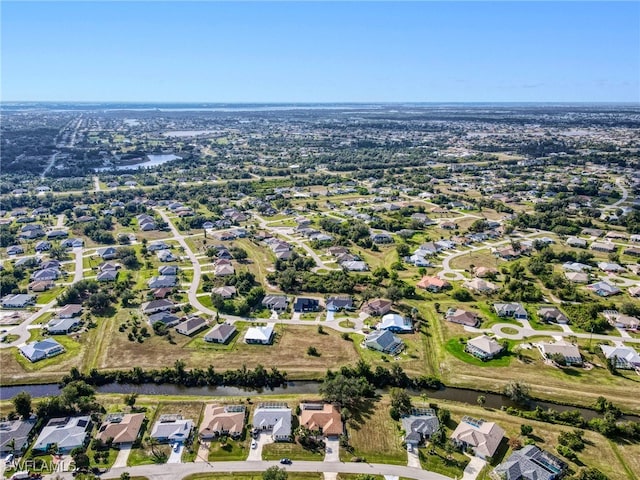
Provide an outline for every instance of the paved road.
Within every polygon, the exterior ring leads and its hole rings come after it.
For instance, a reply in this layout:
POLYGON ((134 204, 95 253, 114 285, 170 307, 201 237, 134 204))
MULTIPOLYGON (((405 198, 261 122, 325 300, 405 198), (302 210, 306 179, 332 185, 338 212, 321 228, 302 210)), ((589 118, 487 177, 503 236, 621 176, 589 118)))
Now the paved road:
MULTIPOLYGON (((629 338, 618 336, 598 334, 570 332, 566 331, 537 330, 520 327, 514 324, 500 323, 493 325, 489 330, 479 330, 486 332, 491 332, 500 337, 512 340, 521 340, 531 336, 570 337, 608 341, 616 341, 634 343, 640 343, 640 338, 629 338), (517 333, 504 333, 503 329, 517 330, 517 333)), ((473 331, 478 331, 478 329, 473 329, 473 331)))
MULTIPOLYGON (((57 299, 53 299, 52 301, 42 306, 18 325, 12 328, 8 329, 7 334, 18 335, 19 338, 9 343, 0 343, 0 349, 15 347, 26 343, 30 337, 29 326, 41 316, 57 306, 57 299)), ((75 273, 72 283, 80 281, 83 277, 83 266, 82 262, 83 256, 83 251, 82 247, 74 248, 75 258, 75 273)))
POLYGON ((55 163, 56 158, 58 154, 58 152, 57 152, 51 155, 49 162, 44 170, 41 175, 41 179, 44 179, 55 163))
POLYGON ((101 188, 98 176, 94 176, 93 178, 94 184, 94 189, 96 192, 100 192, 101 190, 101 188))
POLYGON ((188 293, 189 302, 197 309, 202 312, 213 317, 216 317, 216 312, 204 306, 199 300, 197 296, 197 291, 199 286, 202 273, 200 264, 196 256, 187 243, 184 236, 180 233, 164 210, 156 208, 156 210, 167 224, 172 232, 173 236, 183 248, 193 266, 193 279, 189 288, 188 293))
MULTIPOLYGON (((274 465, 280 466, 278 462, 254 461, 236 461, 234 462, 209 462, 178 464, 147 465, 127 468, 113 468, 100 477, 107 479, 117 479, 125 470, 132 476, 144 476, 152 480, 178 480, 194 473, 212 473, 261 472, 274 465)), ((361 474, 390 475, 420 480, 452 480, 448 477, 434 472, 404 466, 379 464, 331 462, 303 461, 295 461, 290 465, 284 467, 291 472, 331 472, 361 474)), ((71 473, 58 474, 63 480, 73 480, 71 473)), ((51 480, 56 479, 55 475, 47 475, 44 479, 51 480)))
POLYGON ((620 199, 609 206, 603 208, 608 209, 615 209, 620 205, 627 200, 629 192, 628 191, 624 185, 624 179, 623 177, 619 177, 616 179, 616 183, 621 190, 622 191, 622 195, 620 199))

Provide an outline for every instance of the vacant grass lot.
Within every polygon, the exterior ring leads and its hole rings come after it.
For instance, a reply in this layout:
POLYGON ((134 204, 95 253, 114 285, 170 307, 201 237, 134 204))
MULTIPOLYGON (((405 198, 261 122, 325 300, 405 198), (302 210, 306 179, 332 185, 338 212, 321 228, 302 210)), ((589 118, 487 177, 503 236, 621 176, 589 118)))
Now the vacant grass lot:
POLYGON ((354 449, 352 453, 348 452, 344 448, 340 449, 340 461, 349 461, 354 457, 365 458, 368 463, 384 463, 406 465, 407 455, 402 443, 402 435, 400 424, 392 419, 389 414, 390 403, 386 397, 377 402, 371 402, 368 407, 359 412, 353 412, 353 418, 347 422, 347 431, 350 446, 354 449))
POLYGON ((263 447, 263 452, 262 456, 263 460, 277 460, 285 457, 294 460, 323 461, 324 457, 324 451, 314 452, 303 448, 300 444, 292 442, 278 442, 276 443, 268 444, 263 447))
POLYGON ((107 326, 103 348, 99 364, 100 368, 116 368, 127 369, 134 365, 144 368, 155 368, 166 365, 171 365, 178 359, 183 359, 189 368, 212 365, 219 370, 239 368, 245 365, 250 369, 259 364, 267 366, 273 365, 293 375, 311 372, 323 373, 328 368, 334 368, 357 361, 359 357, 352 343, 342 340, 339 333, 325 328, 325 334, 318 334, 316 326, 277 325, 277 338, 274 345, 268 346, 244 344, 243 338, 245 327, 240 327, 237 335, 231 348, 224 346, 211 346, 200 340, 207 330, 197 335, 195 339, 172 333, 175 344, 171 344, 166 338, 153 335, 142 343, 130 342, 126 334, 118 331, 119 321, 113 321, 107 326), (314 346, 321 354, 317 357, 310 356, 306 353, 309 346, 314 346))

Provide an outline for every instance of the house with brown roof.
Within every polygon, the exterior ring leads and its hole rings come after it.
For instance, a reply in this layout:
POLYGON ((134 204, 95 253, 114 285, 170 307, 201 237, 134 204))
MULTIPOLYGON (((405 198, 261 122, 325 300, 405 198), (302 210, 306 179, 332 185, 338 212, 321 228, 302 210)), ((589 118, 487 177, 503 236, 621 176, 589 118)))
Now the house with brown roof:
POLYGON ((392 306, 392 302, 388 300, 382 299, 375 299, 369 301, 363 306, 361 310, 366 313, 377 316, 381 316, 389 312, 392 306))
POLYGON ((475 327, 479 324, 479 318, 475 313, 467 311, 463 309, 458 309, 450 308, 445 315, 446 320, 448 321, 466 326, 475 327))
POLYGON ((446 280, 441 279, 435 276, 424 276, 417 284, 418 287, 433 292, 438 292, 446 288, 450 288, 450 283, 446 280))
POLYGON ((225 435, 237 438, 241 436, 244 428, 246 410, 244 405, 229 405, 223 406, 216 404, 208 404, 205 406, 203 418, 199 431, 199 436, 201 440, 210 440, 225 435))
POLYGON ((483 459, 494 455, 504 437, 505 431, 493 422, 487 422, 481 419, 475 419, 465 415, 450 437, 455 444, 464 449, 471 448, 475 455, 483 459))
POLYGON ((111 414, 106 416, 95 437, 97 439, 105 443, 111 438, 114 444, 132 443, 136 441, 140 432, 143 423, 145 419, 145 413, 126 414, 122 413, 111 414))
POLYGON ((300 406, 301 410, 300 417, 300 425, 305 427, 314 432, 318 432, 325 437, 338 436, 344 434, 344 428, 340 412, 336 406, 326 403, 302 403, 300 406))

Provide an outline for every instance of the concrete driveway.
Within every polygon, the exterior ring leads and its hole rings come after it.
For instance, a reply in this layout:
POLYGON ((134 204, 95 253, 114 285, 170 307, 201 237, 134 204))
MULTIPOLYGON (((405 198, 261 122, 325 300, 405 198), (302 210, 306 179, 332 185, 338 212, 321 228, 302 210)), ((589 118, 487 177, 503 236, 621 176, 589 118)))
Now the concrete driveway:
POLYGON ((132 443, 124 443, 120 445, 120 449, 117 457, 113 464, 112 468, 119 468, 126 467, 127 465, 128 458, 132 448, 132 443))
POLYGON ((339 455, 339 446, 340 442, 338 437, 325 437, 325 455, 324 462, 340 462, 339 455))
POLYGON ((419 458, 418 449, 413 447, 413 451, 409 452, 407 449, 407 453, 408 459, 407 466, 415 468, 422 468, 419 458))
POLYGON ((462 480, 475 480, 479 474, 486 464, 486 461, 478 457, 474 456, 470 457, 470 461, 466 467, 463 474, 462 480))
POLYGON ((334 316, 335 312, 333 311, 327 311, 326 314, 326 321, 329 322, 333 321, 334 320, 334 316))
POLYGON ((199 448, 196 457, 194 461, 197 462, 207 462, 208 460, 209 451, 211 443, 210 441, 201 441, 199 445, 199 448))
POLYGON ((262 450, 264 445, 269 444, 274 442, 274 441, 270 434, 266 433, 259 433, 257 440, 256 438, 257 446, 255 449, 250 449, 247 461, 262 461, 262 450))
POLYGON ((171 453, 168 458, 167 463, 181 463, 181 457, 184 449, 184 445, 182 444, 181 443, 179 447, 176 452, 172 445, 171 453))

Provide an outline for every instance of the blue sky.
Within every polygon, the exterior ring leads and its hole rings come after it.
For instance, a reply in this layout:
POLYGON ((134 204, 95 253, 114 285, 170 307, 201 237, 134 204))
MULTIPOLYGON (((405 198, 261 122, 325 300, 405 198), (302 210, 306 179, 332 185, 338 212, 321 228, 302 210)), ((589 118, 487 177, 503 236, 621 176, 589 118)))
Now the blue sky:
POLYGON ((1 93, 3 101, 177 101, 244 102, 497 101, 640 102, 640 2, 478 2, 227 2, 32 2, 2 1, 1 24, 1 93))

